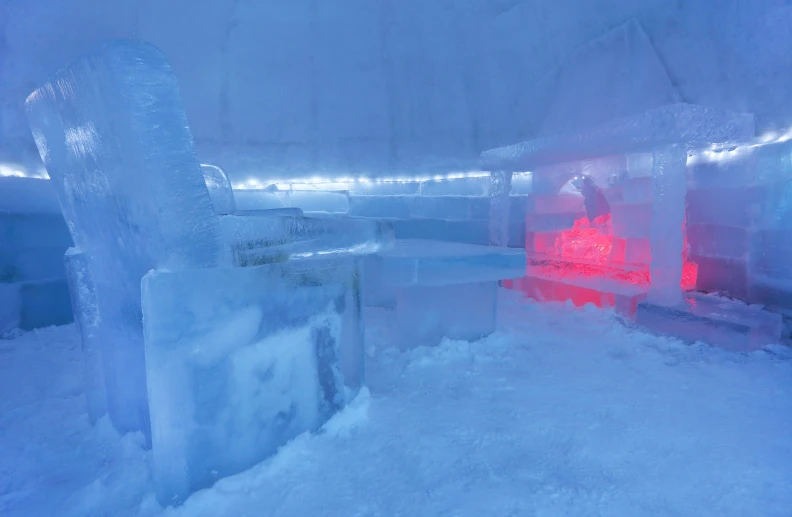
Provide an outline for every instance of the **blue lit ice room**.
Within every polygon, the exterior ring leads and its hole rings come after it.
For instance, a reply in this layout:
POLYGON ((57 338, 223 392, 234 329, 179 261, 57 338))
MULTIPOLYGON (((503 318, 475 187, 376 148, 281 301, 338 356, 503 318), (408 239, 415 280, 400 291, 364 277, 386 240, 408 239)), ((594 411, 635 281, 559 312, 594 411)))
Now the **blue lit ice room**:
POLYGON ((0 0, 0 516, 11 517, 792 517, 792 0, 0 0))

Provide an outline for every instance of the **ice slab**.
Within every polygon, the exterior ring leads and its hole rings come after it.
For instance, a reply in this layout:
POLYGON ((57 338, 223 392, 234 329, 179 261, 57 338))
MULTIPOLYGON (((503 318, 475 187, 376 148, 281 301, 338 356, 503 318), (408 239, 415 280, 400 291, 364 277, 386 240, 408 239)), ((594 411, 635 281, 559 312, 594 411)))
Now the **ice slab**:
POLYGON ((768 312, 759 307, 721 297, 699 293, 688 293, 680 304, 673 306, 660 306, 645 302, 639 303, 636 315, 636 324, 657 333, 674 336, 687 341, 700 341, 730 350, 742 352, 750 352, 771 344, 779 343, 782 329, 782 319, 780 315, 768 312))
POLYGON ((91 276, 86 257, 79 249, 71 248, 64 254, 64 263, 67 276, 72 308, 75 322, 79 330, 81 339, 83 364, 83 383, 88 405, 88 413, 90 421, 94 423, 102 416, 107 413, 107 390, 105 384, 102 356, 102 343, 99 306, 96 290, 91 276))
POLYGON ((355 195, 350 197, 350 215, 364 217, 393 218, 406 219, 411 217, 410 208, 410 196, 363 196, 355 195))
POLYGON ((489 236, 489 244, 495 246, 507 247, 509 243, 510 205, 511 200, 510 196, 511 190, 512 172, 497 170, 491 172, 490 195, 489 236))
MULTIPOLYGON (((702 256, 691 254, 691 260, 698 265, 698 275, 696 283, 696 289, 707 292, 720 292, 744 300, 749 300, 748 261, 745 259, 725 258, 702 256)), ((759 300, 751 299, 757 303, 759 300)))
POLYGON ((755 231, 751 242, 750 261, 752 273, 786 279, 792 279, 792 229, 763 229, 755 231))
POLYGON ((397 239, 423 239, 486 245, 489 239, 489 222, 476 220, 466 221, 453 221, 441 219, 396 219, 391 220, 397 239))
POLYGON ((534 171, 534 187, 538 181, 536 167, 611 155, 650 152, 657 146, 679 143, 694 147, 709 145, 716 142, 728 142, 744 140, 753 136, 753 116, 746 114, 734 114, 707 107, 687 104, 673 104, 649 110, 643 113, 611 121, 589 129, 565 135, 550 136, 486 151, 481 154, 479 164, 482 170, 534 171))
POLYGON ((420 194, 427 196, 444 196, 448 195, 469 196, 483 196, 485 197, 490 195, 490 179, 488 174, 485 173, 480 176, 432 181, 421 181, 420 194))
POLYGON ((741 259, 746 259, 749 252, 752 233, 748 228, 729 226, 718 224, 689 224, 686 229, 691 253, 700 256, 741 259))
POLYGON ((440 285, 423 285, 399 289, 397 293, 397 318, 399 330, 399 346, 403 349, 436 345, 445 337, 450 339, 474 341, 490 334, 495 330, 497 282, 490 281, 440 285))
POLYGON ((761 221, 763 211, 767 209, 771 192, 783 187, 783 184, 776 183, 774 184, 736 187, 690 189, 687 198, 687 211, 689 224, 714 224, 741 227, 746 227, 757 224, 761 221))
POLYGON ((630 115, 668 104, 677 103, 682 99, 670 79, 651 42, 638 22, 631 20, 575 50, 555 73, 553 96, 548 105, 541 131, 544 135, 563 133, 601 123, 612 118, 630 115))
POLYGON ((234 191, 237 209, 241 211, 289 208, 290 206, 287 192, 283 191, 258 189, 244 189, 234 191))
POLYGON ((653 204, 615 204, 611 206, 612 222, 612 230, 614 235, 624 238, 648 238, 650 235, 653 213, 653 204))
POLYGON ((143 279, 143 305, 147 380, 150 394, 153 449, 153 471, 158 502, 163 505, 178 504, 192 492, 212 485, 218 479, 244 470, 261 461, 298 434, 316 429, 351 398, 362 383, 363 354, 357 267, 354 260, 308 260, 246 268, 220 268, 173 271, 154 270, 143 279))
POLYGON ((84 252, 103 306, 103 333, 113 344, 106 370, 109 414, 119 431, 149 431, 140 307, 140 280, 150 269, 217 266, 223 258, 217 217, 194 148, 174 74, 163 55, 154 47, 141 41, 110 41, 56 73, 27 99, 28 120, 40 154, 50 176, 76 246, 84 252))
POLYGON ((350 211, 350 197, 347 191, 292 190, 288 192, 288 197, 290 206, 299 208, 306 212, 347 213, 350 211))
POLYGON ((221 168, 215 165, 207 164, 201 164, 201 169, 203 173, 205 182, 210 194, 213 206, 216 214, 232 214, 236 212, 236 205, 232 185, 225 171, 221 168))
POLYGON ((392 247, 394 238, 392 225, 388 222, 379 220, 345 217, 334 218, 296 217, 263 212, 258 215, 246 216, 229 215, 220 217, 220 224, 224 238, 224 245, 232 258, 231 262, 238 266, 250 266, 318 255, 325 256, 333 254, 361 254, 372 253, 392 247))
POLYGON ((415 239, 398 239, 392 249, 366 258, 366 267, 372 264, 378 265, 383 284, 394 287, 417 286, 437 286, 517 278, 523 276, 526 262, 525 251, 521 249, 493 247, 452 242, 444 242, 415 239))
POLYGON ((0 335, 12 329, 19 327, 20 312, 19 283, 10 283, 0 282, 0 335))

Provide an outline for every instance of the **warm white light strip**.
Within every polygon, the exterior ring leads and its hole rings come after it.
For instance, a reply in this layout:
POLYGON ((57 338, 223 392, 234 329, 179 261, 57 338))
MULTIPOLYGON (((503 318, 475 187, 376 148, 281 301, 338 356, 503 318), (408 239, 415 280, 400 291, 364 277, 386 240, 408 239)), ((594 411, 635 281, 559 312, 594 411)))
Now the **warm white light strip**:
MULTIPOLYGON (((316 177, 297 179, 260 180, 253 178, 241 183, 232 184, 234 189, 243 190, 255 190, 267 188, 274 185, 279 189, 290 190, 300 186, 320 187, 326 185, 381 184, 394 184, 417 183, 473 178, 480 178, 489 177, 490 173, 486 171, 472 171, 435 175, 370 178, 365 176, 330 178, 316 177)), ((687 162, 689 166, 701 163, 717 163, 733 160, 747 155, 755 148, 787 142, 792 140, 792 128, 779 132, 768 132, 750 142, 730 145, 714 144, 708 149, 691 150, 687 162)), ((50 178, 44 169, 36 173, 29 173, 15 167, 5 164, 0 164, 0 177, 10 177, 44 179, 50 178)), ((523 172, 518 175, 530 175, 530 172, 523 172)))
MULTIPOLYGON (((470 171, 428 176, 421 176, 409 177, 405 176, 395 177, 379 177, 375 178, 365 177, 346 177, 330 178, 316 177, 300 179, 280 179, 266 180, 250 179, 242 183, 233 184, 233 188, 237 190, 255 190, 268 188, 274 185, 280 190, 298 190, 303 186, 317 187, 328 186, 344 186, 374 184, 403 184, 446 181, 471 178, 488 178, 491 174, 486 171, 470 171)), ((517 173, 523 175, 530 175, 530 172, 517 173)))
POLYGON ((768 132, 750 142, 725 146, 721 144, 714 144, 708 149, 703 149, 692 151, 689 155, 687 161, 688 165, 692 165, 702 163, 716 163, 730 161, 750 154, 755 148, 782 143, 792 140, 792 127, 782 132, 768 132))

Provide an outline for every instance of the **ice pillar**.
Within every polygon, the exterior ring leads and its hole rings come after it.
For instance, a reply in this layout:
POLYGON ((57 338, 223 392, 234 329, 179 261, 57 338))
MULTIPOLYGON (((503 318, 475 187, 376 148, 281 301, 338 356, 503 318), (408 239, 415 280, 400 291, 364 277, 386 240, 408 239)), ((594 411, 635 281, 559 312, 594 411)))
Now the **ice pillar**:
POLYGON ((652 304, 671 306, 682 302, 681 282, 683 262, 684 227, 686 188, 686 167, 687 151, 685 146, 680 144, 672 144, 655 149, 653 153, 652 178, 653 209, 650 232, 651 244, 651 261, 650 266, 651 286, 648 298, 652 304))
POLYGON ((509 229, 510 197, 512 176, 512 172, 500 171, 491 171, 490 201, 489 243, 491 246, 508 247, 509 229))

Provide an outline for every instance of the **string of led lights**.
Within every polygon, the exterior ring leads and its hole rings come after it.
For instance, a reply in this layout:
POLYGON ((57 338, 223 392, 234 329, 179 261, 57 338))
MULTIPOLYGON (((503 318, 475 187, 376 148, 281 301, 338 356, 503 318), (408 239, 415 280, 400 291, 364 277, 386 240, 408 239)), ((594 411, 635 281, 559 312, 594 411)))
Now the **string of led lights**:
MULTIPOLYGON (((339 188, 345 185, 423 183, 475 178, 483 178, 491 176, 488 171, 470 171, 435 175, 384 177, 351 176, 330 178, 316 176, 308 178, 294 179, 280 179, 262 180, 253 178, 231 185, 238 190, 256 190, 274 187, 287 190, 309 187, 330 187, 339 188)), ((706 149, 690 150, 688 157, 688 166, 703 163, 718 163, 733 160, 746 156, 756 148, 788 142, 792 139, 792 128, 778 132, 769 132, 749 142, 730 144, 714 144, 706 149)), ((39 166, 36 171, 32 172, 18 166, 0 163, 0 177, 9 177, 43 179, 49 179, 46 170, 39 166)), ((530 175, 532 172, 522 172, 517 175, 530 175)))

